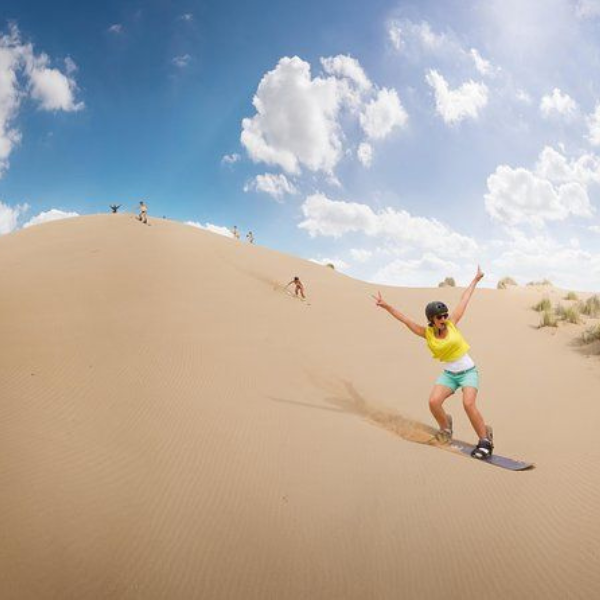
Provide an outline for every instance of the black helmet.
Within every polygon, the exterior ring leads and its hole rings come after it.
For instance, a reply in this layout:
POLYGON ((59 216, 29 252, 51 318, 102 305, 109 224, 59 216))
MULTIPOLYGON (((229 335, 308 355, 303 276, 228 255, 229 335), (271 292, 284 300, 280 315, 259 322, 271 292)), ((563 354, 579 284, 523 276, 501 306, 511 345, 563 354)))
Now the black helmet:
POLYGON ((442 302, 438 301, 434 301, 429 303, 426 307, 425 312, 428 322, 432 323, 434 317, 439 315, 448 313, 448 307, 442 302))

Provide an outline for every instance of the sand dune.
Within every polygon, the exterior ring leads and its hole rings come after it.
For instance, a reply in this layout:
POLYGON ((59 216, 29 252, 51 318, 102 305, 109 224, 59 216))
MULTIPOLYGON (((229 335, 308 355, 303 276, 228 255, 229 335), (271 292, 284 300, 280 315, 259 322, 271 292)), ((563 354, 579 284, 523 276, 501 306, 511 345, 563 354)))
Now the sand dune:
MULTIPOLYGON (((0 238, 0 534, 0 599, 167 598, 262 599, 593 598, 600 594, 600 521, 595 513, 600 497, 600 447, 598 443, 600 359, 572 345, 578 326, 537 330, 539 316, 529 308, 545 294, 560 299, 562 290, 527 288, 476 291, 462 326, 482 375, 479 408, 494 426, 497 453, 536 462, 536 469, 522 474, 505 471, 419 443, 433 432, 426 399, 439 369, 421 341, 372 304, 375 287, 297 258, 165 220, 143 226, 130 215, 102 215, 52 222, 0 238), (311 305, 294 299, 280 288, 296 274, 306 283, 311 305)), ((437 297, 454 306, 463 290, 381 288, 387 299, 419 320, 426 302, 437 297)), ((454 418, 457 438, 474 439, 458 396, 446 403, 454 418)))

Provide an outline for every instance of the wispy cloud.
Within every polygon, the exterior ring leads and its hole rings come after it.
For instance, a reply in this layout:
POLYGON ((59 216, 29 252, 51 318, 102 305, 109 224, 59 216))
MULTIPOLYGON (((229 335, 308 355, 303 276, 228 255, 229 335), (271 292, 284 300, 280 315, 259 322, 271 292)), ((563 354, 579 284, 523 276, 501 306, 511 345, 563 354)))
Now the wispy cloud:
POLYGON ((183 54, 185 55, 180 55, 175 57, 172 59, 172 63, 176 66, 180 68, 183 68, 187 66, 190 62, 192 58, 189 54, 183 54))
POLYGON ((224 155, 221 160, 221 164, 228 165, 232 165, 240 161, 241 160, 241 156, 237 153, 231 153, 233 154, 224 155))

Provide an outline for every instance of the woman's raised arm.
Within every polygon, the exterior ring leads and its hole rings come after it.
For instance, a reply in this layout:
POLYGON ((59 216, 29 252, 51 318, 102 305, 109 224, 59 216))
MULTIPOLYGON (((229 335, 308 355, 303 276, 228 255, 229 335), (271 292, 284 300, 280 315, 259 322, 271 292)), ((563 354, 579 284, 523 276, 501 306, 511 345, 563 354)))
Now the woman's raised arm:
POLYGON ((411 320, 385 301, 382 297, 379 291, 376 296, 372 296, 376 302, 376 306, 382 308, 395 318, 407 326, 412 332, 421 337, 425 338, 425 328, 417 324, 411 320))
POLYGON ((473 280, 467 289, 464 291, 460 301, 457 307, 455 308, 450 317, 453 323, 457 324, 463 316, 466 308, 471 297, 477 284, 484 276, 484 274, 481 270, 478 264, 477 273, 473 280))

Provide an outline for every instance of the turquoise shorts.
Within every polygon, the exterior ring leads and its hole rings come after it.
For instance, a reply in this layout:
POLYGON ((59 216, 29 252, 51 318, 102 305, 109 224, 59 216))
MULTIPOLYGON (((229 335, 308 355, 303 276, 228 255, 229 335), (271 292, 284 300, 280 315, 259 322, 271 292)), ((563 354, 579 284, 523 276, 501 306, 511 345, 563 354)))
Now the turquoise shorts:
POLYGON ((471 369, 458 373, 454 373, 444 370, 435 383, 441 385, 448 387, 454 392, 459 388, 464 387, 472 387, 478 390, 479 384, 479 376, 477 367, 472 367, 471 369))

